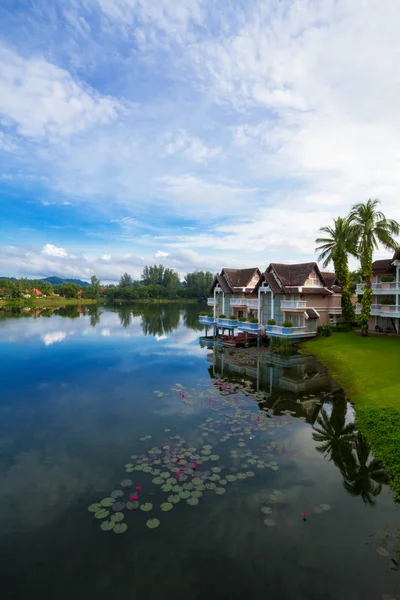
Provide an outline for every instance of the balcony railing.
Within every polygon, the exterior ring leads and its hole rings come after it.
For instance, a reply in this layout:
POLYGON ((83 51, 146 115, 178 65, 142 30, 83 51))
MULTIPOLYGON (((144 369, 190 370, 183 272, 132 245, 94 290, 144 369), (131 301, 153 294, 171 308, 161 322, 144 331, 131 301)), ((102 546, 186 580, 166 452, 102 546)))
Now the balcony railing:
POLYGON ((268 336, 275 337, 283 337, 294 338, 315 336, 317 332, 308 331, 304 326, 300 327, 285 327, 276 325, 272 326, 268 325, 266 328, 266 332, 268 336))
POLYGON ((250 309, 258 309, 258 300, 259 299, 255 300, 248 299, 247 302, 247 307, 250 309))
POLYGON ((207 305, 210 306, 214 306, 216 301, 215 300, 212 296, 211 298, 207 298, 207 305))
MULTIPOLYGON (((371 304, 371 316, 385 316, 400 317, 400 306, 393 305, 379 304, 371 304)), ((361 314, 361 309, 362 305, 357 303, 356 308, 356 313, 357 315, 361 314)))
POLYGON ((237 327, 238 323, 239 322, 235 319, 223 318, 218 318, 217 322, 219 327, 226 328, 233 328, 237 327))
POLYGON ((257 333, 262 330, 262 326, 258 323, 252 323, 247 321, 245 322, 239 322, 238 325, 238 330, 244 332, 253 333, 257 333))
POLYGON ((338 315, 342 314, 342 308, 340 307, 337 307, 333 308, 328 308, 328 310, 329 314, 338 315))
MULTIPOLYGON (((376 294, 381 294, 400 293, 400 282, 380 282, 371 284, 372 291, 376 294)), ((356 294, 364 294, 364 289, 365 283, 361 283, 356 285, 356 294)))
POLYGON ((230 299, 230 306, 237 306, 246 307, 248 302, 249 301, 245 298, 234 298, 230 299))
POLYGON ((281 303, 281 310, 304 310, 307 306, 307 302, 305 301, 283 300, 282 300, 281 303))
POLYGON ((214 317, 203 316, 199 316, 199 323, 205 325, 214 325, 215 321, 214 317))

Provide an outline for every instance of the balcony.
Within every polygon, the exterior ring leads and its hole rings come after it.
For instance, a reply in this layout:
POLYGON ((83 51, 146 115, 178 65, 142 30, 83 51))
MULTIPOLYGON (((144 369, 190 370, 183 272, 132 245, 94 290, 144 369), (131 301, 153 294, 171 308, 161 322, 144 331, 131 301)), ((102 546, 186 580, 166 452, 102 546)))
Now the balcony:
POLYGON ((233 328, 237 327, 238 323, 238 321, 234 319, 224 318, 218 318, 217 322, 219 327, 224 328, 233 328))
POLYGON ((258 303, 258 299, 254 300, 248 299, 247 301, 247 305, 248 309, 258 309, 259 305, 258 303))
POLYGON ((207 298, 207 305, 210 306, 214 306, 216 303, 215 299, 212 296, 211 298, 207 298))
POLYGON ((230 306, 237 307, 247 307, 248 303, 248 302, 247 298, 234 298, 230 299, 230 306))
POLYGON ((296 339, 310 337, 314 337, 316 334, 316 332, 309 331, 304 327, 286 327, 274 325, 272 326, 268 325, 266 328, 266 332, 269 337, 279 337, 283 338, 296 339))
MULTIPOLYGON (((378 283, 374 283, 370 286, 374 294, 385 294, 387 295, 393 293, 400 293, 400 282, 382 282, 378 283)), ((361 296, 364 292, 363 288, 365 284, 361 283, 356 285, 356 293, 361 296)))
POLYGON ((203 316, 199 316, 199 322, 200 324, 209 326, 210 325, 214 325, 215 323, 215 318, 213 317, 203 316))
POLYGON ((328 313, 332 315, 341 315, 342 313, 342 308, 340 307, 333 307, 335 308, 330 307, 332 308, 328 308, 328 313))
MULTIPOLYGON (((371 316, 393 317, 400 318, 400 306, 393 305, 377 304, 371 304, 371 316)), ((357 315, 361 314, 361 304, 356 304, 356 313, 357 315)))
POLYGON ((262 326, 258 323, 252 323, 247 321, 245 322, 239 322, 238 325, 238 331, 240 331, 250 333, 256 333, 261 332, 262 328, 262 326))
POLYGON ((300 310, 303 311, 305 310, 307 306, 307 302, 305 301, 283 300, 281 302, 281 310, 285 311, 289 310, 294 311, 300 310))

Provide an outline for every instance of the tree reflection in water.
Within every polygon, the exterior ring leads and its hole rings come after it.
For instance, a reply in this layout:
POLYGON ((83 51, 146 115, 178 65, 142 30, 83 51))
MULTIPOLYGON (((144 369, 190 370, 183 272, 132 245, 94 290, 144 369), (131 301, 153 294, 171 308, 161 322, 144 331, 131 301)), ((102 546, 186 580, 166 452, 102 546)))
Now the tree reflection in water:
POLYGON ((313 439, 321 444, 315 448, 329 458, 338 468, 343 477, 343 484, 346 490, 353 496, 360 496, 365 504, 375 505, 375 498, 382 492, 382 485, 388 484, 388 478, 379 461, 372 456, 369 446, 361 434, 356 428, 355 423, 346 423, 347 402, 342 395, 334 403, 330 417, 325 409, 322 410, 314 426, 313 439))

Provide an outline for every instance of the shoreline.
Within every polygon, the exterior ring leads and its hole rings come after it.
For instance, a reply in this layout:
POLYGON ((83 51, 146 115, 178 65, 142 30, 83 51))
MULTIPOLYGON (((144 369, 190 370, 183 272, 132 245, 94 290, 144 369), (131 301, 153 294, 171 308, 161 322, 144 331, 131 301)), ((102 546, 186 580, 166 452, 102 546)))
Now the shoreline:
POLYGON ((380 460, 389 477, 395 500, 400 501, 400 384, 398 380, 398 366, 400 362, 400 341, 395 338, 386 338, 374 336, 363 338, 354 332, 348 333, 334 333, 330 338, 318 338, 302 343, 299 349, 301 353, 313 354, 328 370, 330 375, 344 390, 355 411, 355 420, 357 427, 368 443, 375 457, 380 460))

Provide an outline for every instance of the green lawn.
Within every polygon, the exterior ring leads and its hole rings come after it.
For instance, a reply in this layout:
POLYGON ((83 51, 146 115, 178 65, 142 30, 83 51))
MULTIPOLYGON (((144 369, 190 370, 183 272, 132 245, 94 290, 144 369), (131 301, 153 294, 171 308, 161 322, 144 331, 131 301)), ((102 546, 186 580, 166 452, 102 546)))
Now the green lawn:
POLYGON ((374 453, 382 462, 390 477, 397 498, 400 499, 400 338, 373 336, 363 338, 357 333, 336 333, 332 337, 316 339, 302 344, 303 351, 314 355, 329 368, 331 375, 345 390, 349 399, 355 405, 357 425, 371 446, 374 453))

